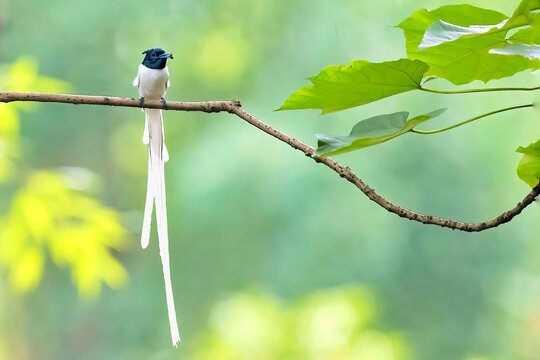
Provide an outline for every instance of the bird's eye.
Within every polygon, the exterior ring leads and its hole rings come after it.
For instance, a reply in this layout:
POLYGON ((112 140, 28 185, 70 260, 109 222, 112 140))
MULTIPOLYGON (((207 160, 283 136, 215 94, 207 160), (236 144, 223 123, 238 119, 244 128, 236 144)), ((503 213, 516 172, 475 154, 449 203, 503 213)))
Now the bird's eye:
POLYGON ((152 52, 150 56, 152 57, 150 58, 156 58, 157 56, 156 52, 152 52))

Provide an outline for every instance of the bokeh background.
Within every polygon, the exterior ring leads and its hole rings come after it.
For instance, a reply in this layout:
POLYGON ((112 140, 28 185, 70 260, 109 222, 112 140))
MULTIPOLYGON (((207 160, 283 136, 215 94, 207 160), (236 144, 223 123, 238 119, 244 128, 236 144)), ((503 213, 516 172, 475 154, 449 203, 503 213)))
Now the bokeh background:
MULTIPOLYGON (((265 359, 456 360, 538 359, 540 352, 540 207, 535 203, 509 224, 475 235, 407 221, 383 210, 334 173, 231 115, 167 112, 164 116, 170 160, 165 166, 173 285, 183 344, 176 350, 171 344, 155 225, 147 251, 138 246, 146 188, 147 152, 141 141, 144 115, 137 109, 74 105, 14 103, 0 107, 0 359, 265 359)), ((359 120, 378 114, 406 110, 416 115, 447 106, 449 112, 422 127, 435 129, 500 107, 534 102, 535 93, 509 93, 446 96, 411 92, 347 111, 321 116, 315 111, 273 112, 288 96, 326 65, 346 63, 355 59, 382 61, 405 57, 403 34, 394 26, 421 7, 432 9, 452 2, 417 0, 299 0, 287 1, 259 0, 72 1, 3 0, 0 7, 0 89, 43 91, 137 97, 131 84, 144 50, 158 46, 173 52, 169 100, 240 99, 246 110, 279 129, 313 145, 316 133, 344 134, 359 120)), ((516 176, 517 147, 538 140, 538 114, 529 109, 498 115, 439 135, 406 135, 388 143, 337 157, 390 201, 420 212, 472 222, 490 219, 513 206, 531 189, 516 176)), ((491 82, 490 86, 531 86, 540 83, 540 76, 526 72, 509 79, 491 82)), ((470 4, 496 9, 509 15, 519 1, 469 0, 470 4)), ((452 88, 448 82, 439 79, 429 84, 438 89, 452 88)))

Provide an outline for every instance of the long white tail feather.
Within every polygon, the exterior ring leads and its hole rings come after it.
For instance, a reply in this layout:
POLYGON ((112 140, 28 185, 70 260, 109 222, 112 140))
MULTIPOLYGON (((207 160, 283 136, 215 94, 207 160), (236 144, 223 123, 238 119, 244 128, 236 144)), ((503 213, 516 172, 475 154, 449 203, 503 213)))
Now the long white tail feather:
MULTIPOLYGON (((164 162, 167 162, 169 160, 169 156, 165 143, 165 138, 164 134, 165 134, 164 130, 164 126, 163 121, 161 121, 163 138, 162 147, 162 158, 164 162)), ((160 109, 160 115, 162 118, 162 112, 160 109)))
POLYGON ((149 241, 151 217, 154 200, 155 200, 157 228, 159 243, 160 254, 162 262, 169 321, 173 345, 176 347, 180 340, 177 322, 172 288, 170 271, 168 237, 165 192, 164 163, 168 157, 164 143, 163 128, 161 110, 157 109, 146 109, 147 120, 149 123, 149 161, 148 184, 147 194, 141 240, 141 244, 144 249, 148 245, 149 241))
POLYGON ((148 145, 150 140, 149 137, 149 127, 148 116, 149 115, 145 114, 145 124, 142 141, 144 143, 142 144, 148 145))
POLYGON ((143 221, 143 225, 141 233, 141 245, 143 249, 146 249, 149 244, 151 223, 151 219, 153 207, 154 199, 154 190, 155 186, 153 185, 154 181, 153 176, 151 156, 149 147, 148 156, 148 169, 147 192, 145 206, 143 221))
MULTIPOLYGON (((153 186, 153 176, 151 156, 151 149, 149 145, 148 150, 148 170, 147 191, 144 214, 143 221, 143 225, 141 233, 141 245, 143 249, 146 249, 149 244, 151 223, 151 219, 153 207, 154 199, 154 192, 155 186, 153 186)), ((147 112, 145 115, 145 126, 143 136, 143 143, 148 145, 150 141, 149 130, 149 116, 147 112)))
POLYGON ((169 258, 168 234, 167 225, 166 204, 165 195, 164 172, 163 160, 160 159, 160 168, 156 173, 159 178, 158 183, 160 183, 160 189, 156 188, 155 202, 160 254, 162 261, 166 295, 171 334, 174 347, 180 342, 180 338, 177 323, 172 287, 171 280, 169 258))

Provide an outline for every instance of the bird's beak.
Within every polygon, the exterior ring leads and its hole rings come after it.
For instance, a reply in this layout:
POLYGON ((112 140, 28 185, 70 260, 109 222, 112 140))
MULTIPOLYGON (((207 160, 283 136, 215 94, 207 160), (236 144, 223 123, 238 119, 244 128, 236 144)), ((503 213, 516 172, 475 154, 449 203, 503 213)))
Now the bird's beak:
POLYGON ((162 54, 158 57, 161 58, 168 58, 173 59, 173 54, 169 52, 166 52, 162 54))

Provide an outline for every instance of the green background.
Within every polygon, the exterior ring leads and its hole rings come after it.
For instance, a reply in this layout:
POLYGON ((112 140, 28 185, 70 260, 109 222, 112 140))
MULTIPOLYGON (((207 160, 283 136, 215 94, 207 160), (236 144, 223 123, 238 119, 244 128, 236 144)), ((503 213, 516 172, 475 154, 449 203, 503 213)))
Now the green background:
MULTIPOLYGON (((67 267, 58 267, 48 257, 40 284, 33 291, 17 292, 8 285, 7 272, 0 269, 0 358, 11 359, 303 359, 537 359, 540 352, 540 282, 539 207, 535 203, 507 225, 475 235, 406 221, 385 211, 336 174, 232 115, 171 112, 164 113, 166 138, 170 159, 165 168, 173 287, 183 343, 175 350, 171 346, 155 222, 148 251, 138 246, 146 188, 147 151, 141 142, 144 115, 137 109, 43 103, 20 117, 21 166, 35 170, 74 167, 90 169, 96 182, 87 193, 121 214, 121 222, 128 232, 126 246, 113 254, 127 270, 130 278, 118 289, 103 288, 98 298, 80 295, 67 267), (361 346, 403 347, 389 352, 375 350, 369 355, 348 355, 346 341, 328 354, 315 343, 303 341, 302 325, 281 325, 268 333, 283 333, 278 345, 235 323, 243 316, 252 320, 249 306, 238 305, 238 315, 220 317, 224 304, 243 296, 264 307, 265 301, 279 307, 283 323, 293 323, 313 297, 330 293, 347 298, 349 289, 359 287, 373 297, 371 305, 354 305, 359 314, 375 312, 368 325, 356 324, 358 333, 379 334, 361 346), (216 321, 235 336, 232 341, 216 329, 216 321)), ((431 9, 453 2, 398 0, 331 1, 317 0, 274 1, 268 0, 67 1, 2 1, 1 62, 9 66, 23 56, 36 59, 40 74, 68 82, 73 93, 137 97, 137 91, 131 84, 145 49, 160 46, 176 55, 169 63, 171 86, 166 99, 189 101, 240 99, 245 109, 274 127, 315 146, 315 133, 346 134, 357 121, 386 112, 409 111, 413 117, 445 106, 450 110, 421 128, 442 127, 497 108, 535 101, 536 93, 445 95, 409 92, 357 108, 322 116, 317 110, 272 112, 291 94, 325 66, 354 60, 385 61, 406 56, 402 32, 394 26, 421 7, 431 9)), ((540 127, 535 110, 520 110, 485 119, 445 133, 427 136, 410 134, 380 145, 336 157, 390 201, 419 212, 469 222, 487 221, 514 206, 531 189, 515 175, 520 156, 514 149, 537 140, 540 127)), ((24 175, 1 185, 1 212, 8 215, 13 194, 26 182, 24 175)), ((526 71, 510 79, 489 82, 490 86, 536 86, 540 76, 526 71)), ((517 1, 469 1, 510 15, 517 1)), ((428 84, 439 89, 452 89, 447 81, 437 80, 428 84)))

